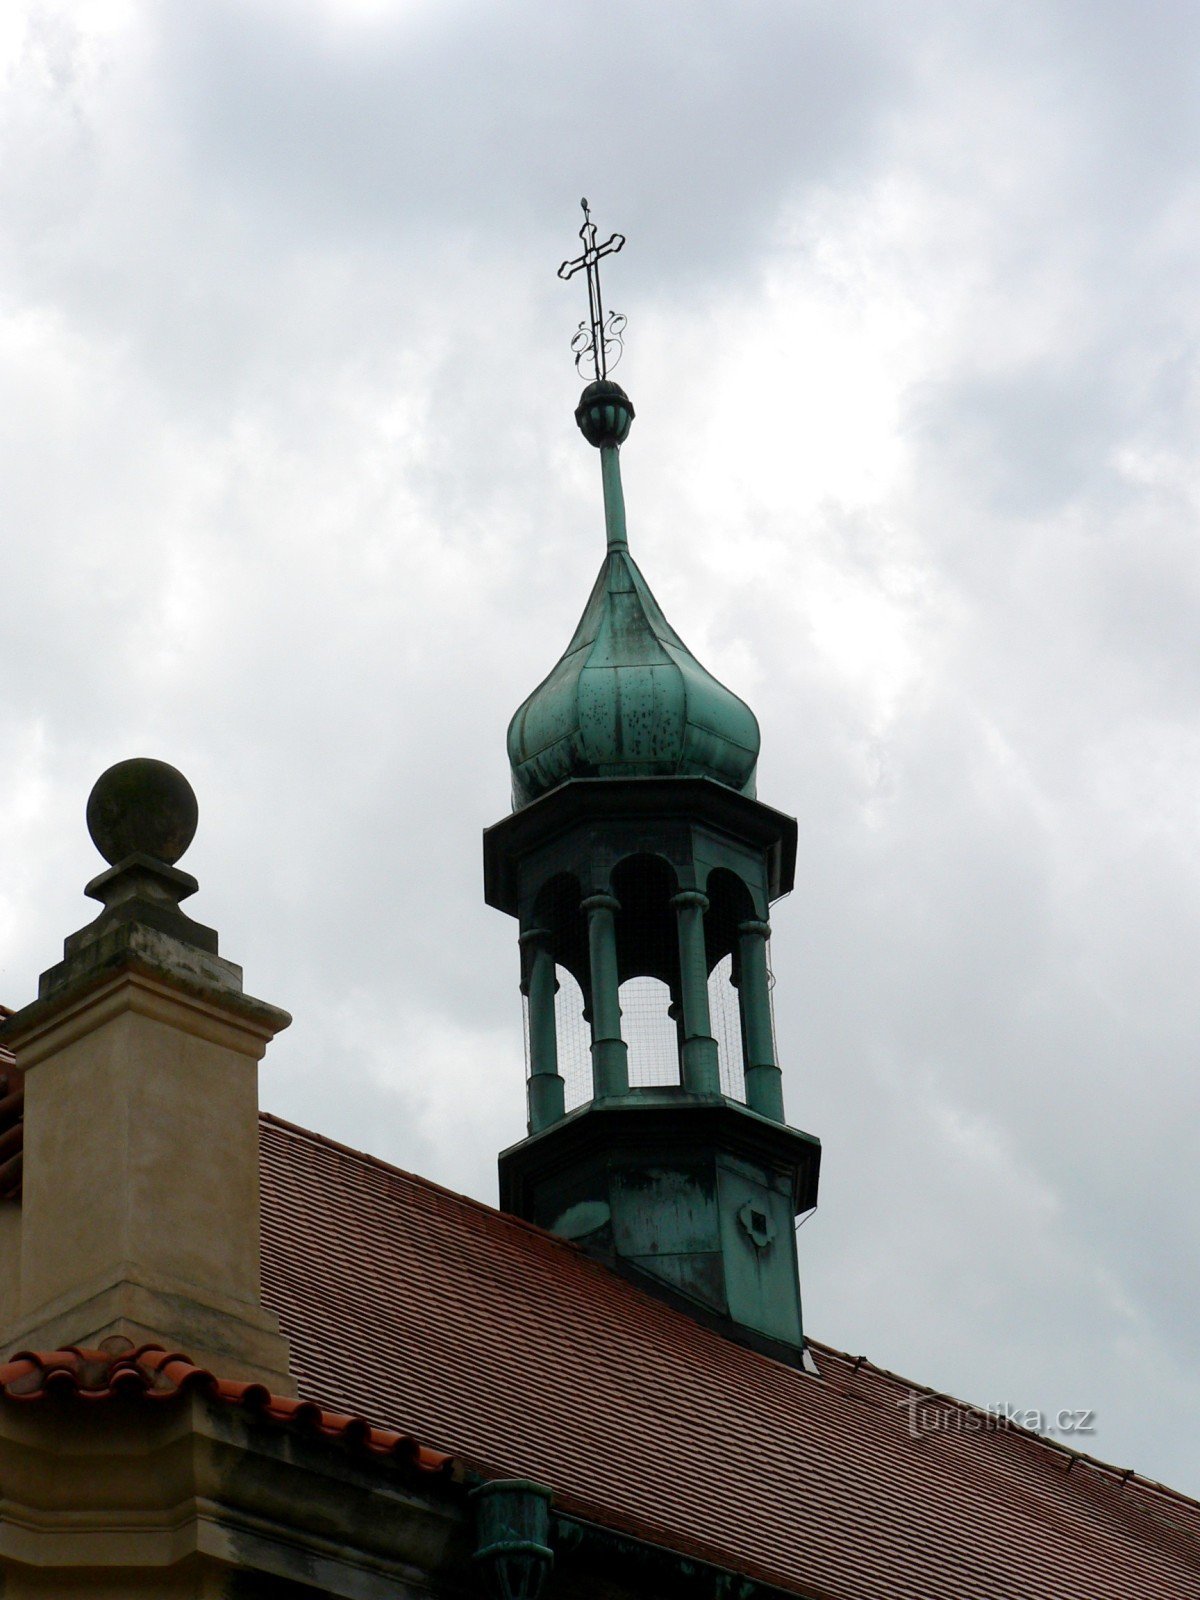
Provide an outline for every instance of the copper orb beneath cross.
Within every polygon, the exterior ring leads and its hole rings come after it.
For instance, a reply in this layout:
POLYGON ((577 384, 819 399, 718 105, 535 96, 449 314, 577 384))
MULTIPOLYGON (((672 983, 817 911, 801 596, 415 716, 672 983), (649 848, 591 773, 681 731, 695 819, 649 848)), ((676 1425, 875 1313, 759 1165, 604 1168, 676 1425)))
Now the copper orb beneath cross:
POLYGON ((198 803, 188 779, 172 765, 150 758, 132 758, 113 765, 96 780, 87 803, 86 819, 89 833, 101 855, 113 866, 133 854, 143 854, 171 866, 184 854, 194 837, 198 819, 198 803))

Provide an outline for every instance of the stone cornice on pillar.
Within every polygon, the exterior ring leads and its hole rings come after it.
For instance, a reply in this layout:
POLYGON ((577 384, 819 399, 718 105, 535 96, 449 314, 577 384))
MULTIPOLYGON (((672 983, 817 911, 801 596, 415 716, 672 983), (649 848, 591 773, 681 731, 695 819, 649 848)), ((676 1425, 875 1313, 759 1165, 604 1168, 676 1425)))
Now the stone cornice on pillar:
POLYGON ((159 959, 166 946, 172 945, 186 958, 186 948, 160 934, 136 925, 120 930, 122 936, 109 957, 80 983, 61 988, 15 1012, 0 1028, 0 1038, 19 1055, 21 1070, 27 1072, 48 1056, 126 1010, 186 1028, 196 1036, 260 1059, 274 1036, 291 1024, 290 1014, 277 1007, 219 985, 208 985, 189 962, 159 959))
POLYGON ((196 1393, 120 1404, 71 1399, 60 1405, 0 1403, 0 1570, 22 1595, 22 1573, 37 1579, 39 1593, 87 1587, 87 1593, 225 1595, 233 1573, 312 1585, 323 1594, 378 1600, 424 1588, 433 1576, 466 1593, 471 1583, 472 1534, 463 1488, 448 1474, 435 1475, 356 1451, 346 1444, 258 1421, 250 1411, 196 1393))

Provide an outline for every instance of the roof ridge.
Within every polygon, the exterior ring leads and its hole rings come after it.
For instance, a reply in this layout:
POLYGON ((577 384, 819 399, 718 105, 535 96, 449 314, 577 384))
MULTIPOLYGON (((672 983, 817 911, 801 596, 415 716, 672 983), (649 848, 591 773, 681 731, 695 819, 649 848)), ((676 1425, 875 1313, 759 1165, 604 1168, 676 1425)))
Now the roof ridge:
POLYGON ((267 1111, 260 1110, 258 1119, 306 1139, 315 1145, 326 1147, 353 1158, 368 1166, 408 1180, 419 1187, 462 1203, 474 1210, 538 1237, 584 1261, 597 1265, 577 1244, 539 1225, 532 1223, 396 1164, 267 1111))
POLYGON ((895 1386, 954 1407, 967 1414, 992 1419, 998 1426, 1054 1452, 1071 1457, 1076 1462, 1118 1480, 1122 1487, 1132 1486, 1200 1510, 1200 1498, 1194 1497, 1130 1468, 1123 1468, 1025 1426, 1002 1413, 992 1412, 986 1407, 909 1379, 860 1355, 856 1356, 806 1336, 806 1344, 820 1356, 851 1364, 851 1376, 865 1370, 895 1386))

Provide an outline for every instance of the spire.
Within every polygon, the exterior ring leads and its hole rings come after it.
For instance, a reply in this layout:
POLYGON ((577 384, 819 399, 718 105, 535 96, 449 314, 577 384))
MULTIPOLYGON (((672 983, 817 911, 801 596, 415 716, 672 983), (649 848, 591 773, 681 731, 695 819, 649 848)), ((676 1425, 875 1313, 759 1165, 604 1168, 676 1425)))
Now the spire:
POLYGON ((625 392, 608 378, 608 368, 617 364, 623 352, 623 335, 627 320, 621 313, 604 313, 600 286, 600 261, 605 256, 619 252, 625 243, 625 236, 614 232, 602 246, 596 243, 596 231, 586 197, 580 200, 585 219, 579 235, 585 247, 580 257, 562 262, 557 275, 567 281, 582 269, 586 272, 589 302, 589 319, 581 322, 571 344, 578 372, 584 375, 590 363, 594 380, 585 387, 574 417, 587 440, 600 450, 608 550, 627 548, 624 499, 620 476, 618 450, 628 436, 635 411, 625 392))
POLYGON ((609 551, 629 551, 624 497, 620 473, 619 449, 628 437, 635 413, 632 403, 620 386, 608 379, 600 379, 586 385, 575 413, 576 421, 585 438, 600 451, 607 545, 609 551))
POLYGON ((564 279, 584 267, 588 273, 590 324, 582 323, 572 343, 578 367, 588 362, 597 375, 584 389, 574 414, 579 430, 600 455, 607 552, 578 626, 559 662, 516 712, 507 733, 516 809, 574 778, 701 776, 753 797, 760 736, 752 709, 704 669, 671 626, 630 552, 619 456, 636 414, 627 393, 606 374, 619 358, 625 318, 602 310, 598 261, 625 242, 620 234, 598 247, 585 200, 584 254, 558 268, 564 279))
POLYGON ((559 268, 564 279, 587 269, 590 314, 573 341, 577 364, 593 370, 575 413, 580 431, 600 453, 607 549, 576 632, 558 663, 518 710, 507 730, 515 812, 484 834, 485 897, 518 921, 527 1046, 529 1137, 500 1155, 501 1206, 553 1230, 738 1337, 796 1360, 804 1344, 792 1220, 816 1203, 820 1142, 786 1125, 771 1010, 769 905, 793 887, 797 824, 753 798, 760 731, 751 709, 703 668, 670 625, 630 553, 618 457, 635 415, 629 397, 607 374, 618 357, 624 319, 604 314, 598 264, 625 242, 618 234, 600 246, 585 201, 584 254, 559 268), (659 1046, 650 1076, 639 1050, 653 1041, 659 1046))

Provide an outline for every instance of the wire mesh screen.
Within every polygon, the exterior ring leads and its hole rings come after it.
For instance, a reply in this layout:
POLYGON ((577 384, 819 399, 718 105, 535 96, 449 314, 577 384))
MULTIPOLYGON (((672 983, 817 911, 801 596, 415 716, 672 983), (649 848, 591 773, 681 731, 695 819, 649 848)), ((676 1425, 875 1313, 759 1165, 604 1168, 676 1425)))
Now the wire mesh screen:
POLYGON ((559 1072, 565 1083, 565 1104, 568 1112, 593 1099, 590 1027, 583 1016, 584 1002, 582 991, 575 977, 564 967, 558 966, 555 971, 558 982, 555 1006, 559 1072))
POLYGON ((773 1053, 775 1062, 779 1063, 780 1059, 774 1007, 774 990, 776 981, 771 960, 771 946, 768 940, 766 947, 766 956, 768 979, 768 999, 773 1053))
POLYGON ((709 977, 708 990, 712 1032, 717 1042, 721 1091, 728 1097, 745 1101, 745 1079, 738 992, 732 984, 732 955, 727 955, 715 967, 709 977))
POLYGON ((629 1081, 631 1086, 677 1085, 680 1081, 678 1036, 675 1021, 669 1014, 670 993, 665 981, 642 975, 626 981, 620 988, 619 995, 622 1014, 622 1034, 628 1046, 629 1081))
MULTIPOLYGON (((621 985, 622 1034, 628 1045, 629 1077, 632 1086, 672 1085, 680 1082, 677 1028, 669 1013, 670 995, 666 984, 652 977, 637 977, 621 985)), ((577 981, 566 968, 558 966, 555 1009, 559 1074, 564 1078, 566 1110, 573 1110, 593 1098, 590 1029, 583 1015, 583 994, 577 981)), ((712 1034, 717 1041, 721 1091, 732 1098, 745 1101, 744 1064, 738 994, 731 981, 732 957, 727 955, 710 974, 708 988, 712 1034)), ((530 1069, 528 1002, 522 1004, 526 1075, 530 1069)), ((769 988, 774 989, 774 975, 769 971, 769 988)), ((774 1012, 772 1003, 771 1027, 774 1036, 774 1012)))
MULTIPOLYGON (((570 1111, 592 1099, 591 1046, 590 1029, 583 1015, 583 995, 578 983, 571 973, 562 967, 556 967, 558 985, 555 1002, 558 1071, 564 1080, 565 1109, 570 1111)), ((522 995, 522 1010, 526 1080, 532 1073, 528 998, 522 995)))

